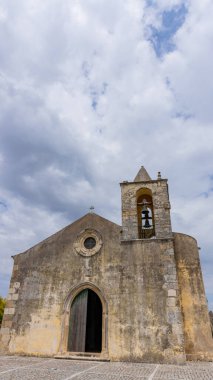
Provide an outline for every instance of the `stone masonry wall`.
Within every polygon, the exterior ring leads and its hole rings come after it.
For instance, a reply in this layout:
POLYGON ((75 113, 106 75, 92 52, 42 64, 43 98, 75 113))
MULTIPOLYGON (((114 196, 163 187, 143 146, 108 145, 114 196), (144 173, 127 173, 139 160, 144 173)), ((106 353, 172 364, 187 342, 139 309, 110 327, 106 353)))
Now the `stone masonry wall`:
POLYGON ((149 240, 122 241, 122 255, 121 259, 122 271, 120 278, 120 299, 119 316, 121 329, 120 330, 120 359, 124 360, 158 362, 183 363, 185 359, 182 318, 180 307, 176 268, 174 257, 173 239, 157 240, 149 240))
POLYGON ((16 281, 15 280, 16 274, 18 270, 18 266, 14 264, 13 269, 13 271, 8 294, 6 304, 4 311, 4 313, 1 330, 0 331, 0 352, 3 353, 7 353, 8 351, 8 345, 10 340, 12 327, 13 320, 17 301, 18 301, 19 295, 20 282, 16 281))
MULTIPOLYGON (((118 293, 120 269, 120 233, 121 227, 94 214, 88 214, 83 218, 41 243, 27 251, 14 257, 14 268, 18 268, 13 274, 11 281, 11 291, 8 297, 6 312, 4 318, 1 339, 10 353, 40 355, 54 355, 59 352, 61 343, 63 311, 65 300, 73 287, 88 282, 101 289, 103 295, 106 300, 110 323, 115 327, 118 321, 117 316, 119 301, 118 293), (100 252, 90 257, 84 257, 76 252, 75 243, 79 234, 87 228, 92 228, 98 231, 104 241, 100 252), (17 294, 13 287, 18 284, 18 300, 10 300, 11 294, 17 294)), ((114 331, 107 328, 106 334, 109 342, 105 351, 109 350, 109 345, 116 348, 118 344, 114 340, 114 331)))
POLYGON ((186 353, 189 360, 213 360, 213 342, 206 298, 201 269, 198 249, 196 240, 190 236, 178 233, 174 233, 175 249, 175 254, 177 266, 180 294, 181 306, 184 324, 185 346, 186 353))
POLYGON ((146 188, 152 191, 154 213, 155 227, 156 238, 171 238, 172 234, 170 216, 170 206, 168 193, 167 180, 156 180, 158 181, 136 182, 125 182, 121 183, 122 211, 122 218, 123 234, 122 239, 127 240, 138 239, 138 230, 137 207, 137 200, 136 195, 138 190, 142 188, 146 188))
POLYGON ((72 294, 73 287, 89 286, 99 288, 103 299, 106 301, 105 314, 105 344, 102 355, 114 361, 118 360, 181 363, 185 358, 184 353, 181 314, 179 308, 177 279, 174 258, 173 243, 171 239, 127 242, 120 243, 121 227, 110 222, 94 214, 89 214, 26 252, 14 257, 14 269, 4 322, 2 338, 10 353, 15 354, 44 355, 52 356, 66 351, 66 346, 62 345, 63 336, 67 333, 63 323, 64 317, 69 319, 69 310, 64 310, 64 305, 72 294), (87 228, 97 230, 101 237, 103 244, 99 252, 90 257, 85 257, 77 253, 75 245, 79 235, 87 228))

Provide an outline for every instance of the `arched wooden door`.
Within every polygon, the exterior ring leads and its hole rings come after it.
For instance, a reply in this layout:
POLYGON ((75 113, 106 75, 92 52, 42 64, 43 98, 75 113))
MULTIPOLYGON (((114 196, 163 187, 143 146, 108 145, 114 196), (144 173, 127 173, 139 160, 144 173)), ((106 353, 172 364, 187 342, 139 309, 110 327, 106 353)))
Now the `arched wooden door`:
POLYGON ((83 289, 74 299, 71 306, 70 313, 69 328, 68 347, 68 351, 75 352, 101 352, 102 342, 102 304, 100 299, 96 293, 90 289, 83 289))

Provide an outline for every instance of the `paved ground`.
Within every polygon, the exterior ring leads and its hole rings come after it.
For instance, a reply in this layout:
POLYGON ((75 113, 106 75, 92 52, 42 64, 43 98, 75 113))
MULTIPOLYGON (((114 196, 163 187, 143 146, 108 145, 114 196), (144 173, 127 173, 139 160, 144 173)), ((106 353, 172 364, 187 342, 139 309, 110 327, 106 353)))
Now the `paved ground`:
POLYGON ((70 379, 78 380, 180 380, 184 379, 193 380, 213 380, 213 363, 188 363, 183 366, 150 364, 114 363, 79 361, 68 360, 19 357, 0 356, 0 380, 72 380, 70 379))

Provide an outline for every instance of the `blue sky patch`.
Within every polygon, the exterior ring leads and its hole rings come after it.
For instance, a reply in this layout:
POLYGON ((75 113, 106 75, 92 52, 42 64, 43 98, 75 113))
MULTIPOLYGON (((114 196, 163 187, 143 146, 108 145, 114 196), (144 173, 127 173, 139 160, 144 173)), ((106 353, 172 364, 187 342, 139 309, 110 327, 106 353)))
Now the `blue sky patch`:
POLYGON ((7 209, 8 208, 6 202, 2 201, 0 201, 0 208, 2 211, 7 209))
POLYGON ((175 118, 179 118, 184 120, 188 120, 194 117, 194 115, 186 112, 176 112, 175 114, 175 118))
POLYGON ((199 197, 206 198, 210 197, 209 196, 208 192, 203 192, 199 194, 199 197))
POLYGON ((91 70, 90 66, 87 61, 84 61, 82 64, 82 70, 84 77, 88 79, 89 78, 90 70, 91 70))
POLYGON ((99 97, 102 95, 105 95, 106 91, 107 91, 108 85, 106 82, 103 82, 101 85, 100 89, 98 90, 97 90, 93 88, 91 88, 90 92, 91 100, 91 104, 94 111, 96 111, 98 104, 99 97))
POLYGON ((91 88, 90 92, 91 100, 91 104, 93 109, 96 110, 98 102, 98 93, 95 89, 91 88))
POLYGON ((97 101, 95 97, 92 99, 92 107, 95 111, 96 110, 98 102, 97 101))
POLYGON ((164 11, 162 14, 162 23, 160 28, 157 28, 152 25, 149 26, 149 30, 151 33, 149 40, 151 41, 157 56, 161 57, 163 55, 175 49, 175 45, 172 39, 173 37, 184 22, 188 11, 185 5, 183 4, 180 6, 172 9, 168 11, 164 11))

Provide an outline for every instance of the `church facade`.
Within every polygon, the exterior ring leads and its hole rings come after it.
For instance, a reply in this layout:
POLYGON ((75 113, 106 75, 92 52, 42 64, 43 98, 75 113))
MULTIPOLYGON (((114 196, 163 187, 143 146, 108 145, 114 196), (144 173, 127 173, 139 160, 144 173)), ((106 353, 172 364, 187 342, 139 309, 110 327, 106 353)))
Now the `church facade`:
POLYGON ((187 360, 213 360, 213 343, 197 243, 193 237, 184 234, 171 232, 170 207, 167 179, 161 179, 160 172, 156 180, 151 179, 143 166, 134 181, 121 183, 122 213, 122 227, 93 213, 89 213, 57 233, 23 253, 13 256, 14 263, 7 302, 0 334, 0 343, 2 352, 13 354, 38 355, 64 357, 84 357, 100 360, 175 363, 183 363, 187 360))

